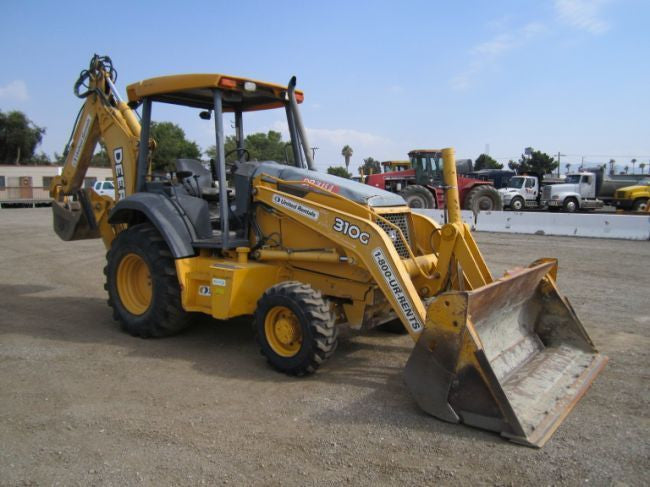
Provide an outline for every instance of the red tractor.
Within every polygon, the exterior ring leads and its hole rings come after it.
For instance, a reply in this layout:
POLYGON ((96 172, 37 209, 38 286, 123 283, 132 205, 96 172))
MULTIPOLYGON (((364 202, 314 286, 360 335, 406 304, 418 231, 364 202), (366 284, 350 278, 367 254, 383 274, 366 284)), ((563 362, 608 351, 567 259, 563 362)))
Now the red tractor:
MULTIPOLYGON (((401 168, 391 171, 367 176, 365 182, 370 185, 393 192, 400 193, 411 208, 444 208, 444 192, 442 174, 442 154, 440 150, 430 149, 426 150, 413 150, 409 152, 410 168, 406 169, 401 168)), ((465 177, 459 173, 458 180, 458 187, 462 208, 471 210, 475 213, 481 211, 502 210, 502 203, 501 196, 490 181, 465 177)), ((393 165, 385 165, 386 170, 393 165)))

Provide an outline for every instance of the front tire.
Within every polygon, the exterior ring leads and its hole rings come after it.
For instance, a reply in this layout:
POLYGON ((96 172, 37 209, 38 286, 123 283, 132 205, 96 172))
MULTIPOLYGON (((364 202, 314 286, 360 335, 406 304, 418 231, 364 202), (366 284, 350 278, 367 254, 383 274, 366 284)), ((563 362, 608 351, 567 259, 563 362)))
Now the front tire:
POLYGON ((643 212, 647 210, 648 202, 648 198, 638 198, 640 199, 635 200, 633 204, 633 211, 642 212, 643 212))
POLYGON ((568 213, 575 213, 579 208, 579 204, 576 198, 567 198, 564 203, 563 206, 564 211, 568 213))
POLYGON ((472 188, 467 194, 464 201, 464 209, 470 210, 476 214, 481 211, 501 211, 503 208, 502 200, 500 194, 492 185, 482 184, 472 188))
POLYGON ((308 285, 293 281, 278 284, 268 289, 259 300, 255 314, 255 334, 263 355, 274 368, 289 375, 301 376, 314 373, 333 353, 337 345, 337 332, 334 315, 327 300, 323 298, 322 294, 308 285))
POLYGON ((412 208, 425 209, 432 209, 436 207, 434 196, 428 188, 420 185, 410 185, 405 188, 399 193, 406 201, 408 206, 412 208))
POLYGON ((516 212, 522 211, 525 207, 525 203, 522 197, 516 197, 511 200, 510 206, 513 211, 518 211, 516 212))
POLYGON ((191 315, 182 309, 180 287, 177 279, 174 260, 165 241, 156 229, 149 222, 132 226, 122 232, 115 238, 107 255, 107 264, 104 270, 106 277, 105 287, 109 296, 108 303, 113 309, 113 317, 121 323, 123 329, 132 335, 144 338, 169 336, 178 333, 189 325, 191 315))

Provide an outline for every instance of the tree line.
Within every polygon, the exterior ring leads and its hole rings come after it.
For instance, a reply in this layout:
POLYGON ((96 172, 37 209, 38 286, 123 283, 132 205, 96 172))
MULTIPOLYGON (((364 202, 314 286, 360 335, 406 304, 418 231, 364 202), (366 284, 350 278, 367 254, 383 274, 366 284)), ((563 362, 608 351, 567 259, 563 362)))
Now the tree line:
MULTIPOLYGON (((20 111, 10 111, 5 113, 0 110, 0 163, 9 164, 62 164, 66 156, 55 152, 53 160, 43 152, 35 153, 46 132, 46 128, 39 126, 20 111)), ((171 122, 152 122, 150 131, 152 139, 156 140, 156 148, 152 160, 153 170, 159 172, 168 172, 174 170, 176 160, 182 158, 200 159, 203 154, 210 158, 216 158, 215 145, 211 146, 203 153, 197 143, 188 139, 182 128, 171 122)), ((283 140, 281 133, 271 130, 266 133, 255 133, 247 135, 244 141, 245 152, 239 153, 234 135, 225 138, 226 162, 232 162, 241 158, 253 160, 270 160, 293 165, 293 155, 290 142, 283 140)), ((541 151, 528 148, 517 161, 509 160, 508 168, 519 173, 529 173, 546 174, 553 173, 559 166, 559 162, 549 155, 541 151)), ((344 165, 328 167, 327 173, 351 179, 350 164, 354 151, 351 146, 346 144, 340 152, 344 160, 344 165)), ((474 170, 491 169, 503 169, 505 165, 498 162, 487 154, 480 154, 474 162, 474 170)), ((363 175, 374 174, 381 172, 380 162, 372 157, 366 157, 358 172, 363 175)), ((110 167, 110 161, 102 144, 92 157, 91 166, 102 167, 110 167)), ((615 160, 609 159, 609 174, 614 174, 615 160)), ((635 172, 636 159, 631 159, 632 172, 635 172)), ((638 163, 643 174, 646 163, 638 163)), ((627 174, 630 166, 625 166, 622 174, 627 174)), ((571 164, 565 164, 566 170, 569 171, 571 164)))

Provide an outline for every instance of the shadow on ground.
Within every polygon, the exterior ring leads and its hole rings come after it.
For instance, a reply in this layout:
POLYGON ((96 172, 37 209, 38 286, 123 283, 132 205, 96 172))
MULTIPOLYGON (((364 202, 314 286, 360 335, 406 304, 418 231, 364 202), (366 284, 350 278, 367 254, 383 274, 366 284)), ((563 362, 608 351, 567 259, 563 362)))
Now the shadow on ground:
POLYGON ((231 379, 269 383, 306 382, 350 386, 368 391, 360 400, 342 405, 334 397, 332 407, 312 416, 314 420, 326 424, 392 424, 397 428, 424 430, 436 435, 462 437, 489 443, 502 442, 496 435, 443 422, 425 414, 416 406, 403 382, 402 371, 412 347, 408 337, 398 337, 379 332, 371 332, 364 336, 353 336, 341 339, 337 351, 327 364, 313 376, 302 378, 289 377, 271 370, 261 355, 254 340, 251 317, 243 317, 225 321, 215 320, 203 315, 197 315, 192 325, 179 335, 161 339, 142 339, 129 336, 121 330, 105 300, 93 297, 55 297, 46 295, 54 288, 38 285, 14 285, 0 284, 0 307, 5 310, 0 319, 0 333, 25 335, 48 340, 119 347, 125 355, 143 358, 185 361, 202 374, 231 379), (379 343, 384 339, 393 343, 379 343))

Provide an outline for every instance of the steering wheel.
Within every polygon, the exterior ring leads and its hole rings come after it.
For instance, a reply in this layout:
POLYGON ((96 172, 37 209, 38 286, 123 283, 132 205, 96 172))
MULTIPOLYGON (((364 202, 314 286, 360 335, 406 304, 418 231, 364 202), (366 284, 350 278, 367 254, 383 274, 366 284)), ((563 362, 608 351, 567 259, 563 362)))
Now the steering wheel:
POLYGON ((250 154, 248 150, 244 148, 236 148, 234 149, 229 151, 225 154, 225 158, 228 158, 228 156, 236 152, 238 153, 241 152, 245 153, 245 161, 249 161, 250 159, 250 154))

